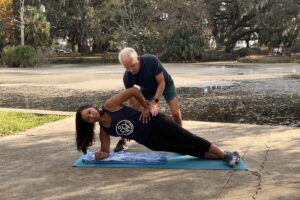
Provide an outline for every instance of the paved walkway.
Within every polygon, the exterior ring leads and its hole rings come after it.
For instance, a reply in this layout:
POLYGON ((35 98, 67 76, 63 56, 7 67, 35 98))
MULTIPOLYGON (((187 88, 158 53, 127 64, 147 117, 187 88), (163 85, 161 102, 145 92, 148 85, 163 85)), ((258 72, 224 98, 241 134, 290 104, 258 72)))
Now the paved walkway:
MULTIPOLYGON (((184 121, 184 127, 196 134, 208 139, 223 149, 232 149, 240 151, 251 171, 186 170, 144 169, 78 168, 71 168, 72 163, 81 155, 75 150, 74 115, 72 117, 31 129, 27 131, 14 135, 0 138, 0 200, 92 200, 97 199, 110 200, 126 200, 130 199, 139 200, 168 200, 197 199, 240 200, 277 200, 281 199, 288 200, 300 200, 300 128, 231 124, 184 121)), ((134 142, 130 142, 130 151, 148 151, 147 149, 134 142)), ((97 150, 100 142, 97 140, 92 150, 97 150)), ((117 140, 113 138, 111 147, 113 148, 117 140)))

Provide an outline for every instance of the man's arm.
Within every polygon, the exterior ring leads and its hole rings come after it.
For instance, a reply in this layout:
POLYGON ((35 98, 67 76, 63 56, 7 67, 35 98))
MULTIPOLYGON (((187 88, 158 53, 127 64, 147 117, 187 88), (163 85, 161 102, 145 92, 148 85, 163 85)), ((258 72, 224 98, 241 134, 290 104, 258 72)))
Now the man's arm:
POLYGON ((164 90, 165 90, 165 82, 163 72, 161 72, 161 73, 155 76, 156 80, 158 84, 158 86, 154 97, 153 98, 153 99, 150 104, 150 111, 153 116, 156 116, 158 114, 158 110, 157 106, 158 102, 156 101, 155 100, 155 99, 159 99, 162 95, 164 90))
POLYGON ((161 72, 161 73, 155 76, 156 80, 158 84, 158 86, 154 97, 152 98, 155 99, 159 99, 162 95, 165 89, 165 82, 163 72, 161 72))

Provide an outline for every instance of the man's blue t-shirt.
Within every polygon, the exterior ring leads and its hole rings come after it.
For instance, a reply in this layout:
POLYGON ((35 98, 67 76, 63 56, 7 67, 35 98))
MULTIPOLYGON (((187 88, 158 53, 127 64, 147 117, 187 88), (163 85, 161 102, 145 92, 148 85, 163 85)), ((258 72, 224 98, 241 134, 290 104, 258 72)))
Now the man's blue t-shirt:
POLYGON ((130 88, 137 84, 139 86, 146 92, 154 95, 156 92, 158 84, 157 83, 155 76, 163 72, 165 82, 166 86, 173 81, 172 78, 164 68, 161 64, 159 60, 156 56, 148 54, 146 54, 140 57, 140 68, 138 73, 134 75, 127 71, 124 73, 123 80, 125 88, 130 88))

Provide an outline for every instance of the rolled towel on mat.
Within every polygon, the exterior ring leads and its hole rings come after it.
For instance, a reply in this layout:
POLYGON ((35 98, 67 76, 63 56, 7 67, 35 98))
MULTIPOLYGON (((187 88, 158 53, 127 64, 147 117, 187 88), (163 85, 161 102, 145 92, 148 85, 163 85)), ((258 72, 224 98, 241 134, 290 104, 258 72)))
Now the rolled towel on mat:
POLYGON ((90 164, 119 164, 124 164, 128 163, 137 164, 163 164, 167 163, 167 153, 155 152, 150 152, 144 153, 146 152, 127 152, 123 153, 117 152, 113 152, 109 153, 109 157, 105 159, 100 160, 96 160, 95 157, 95 152, 90 152, 83 156, 82 161, 83 163, 90 164))

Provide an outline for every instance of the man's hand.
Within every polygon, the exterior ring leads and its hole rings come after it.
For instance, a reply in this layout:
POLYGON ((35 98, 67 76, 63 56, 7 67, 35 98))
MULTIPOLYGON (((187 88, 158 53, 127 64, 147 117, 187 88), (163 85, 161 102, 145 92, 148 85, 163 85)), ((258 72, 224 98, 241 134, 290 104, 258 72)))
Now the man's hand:
POLYGON ((107 152, 99 151, 95 153, 95 159, 98 160, 104 159, 108 157, 109 155, 107 152))
POLYGON ((158 114, 158 110, 157 103, 154 101, 153 100, 150 104, 150 114, 151 112, 152 116, 156 116, 158 114))
POLYGON ((148 108, 144 108, 141 112, 141 114, 139 120, 143 122, 144 123, 146 123, 151 120, 150 112, 149 107, 148 108))

